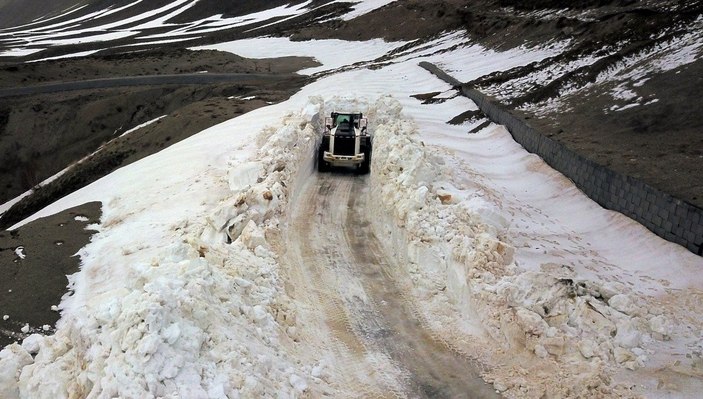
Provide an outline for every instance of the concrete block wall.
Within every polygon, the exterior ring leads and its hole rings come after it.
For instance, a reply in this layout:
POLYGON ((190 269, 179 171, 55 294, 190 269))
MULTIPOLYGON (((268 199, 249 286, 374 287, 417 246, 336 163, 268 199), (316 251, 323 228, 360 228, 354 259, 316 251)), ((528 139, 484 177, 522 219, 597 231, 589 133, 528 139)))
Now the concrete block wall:
POLYGON ((505 126, 515 140, 528 151, 542 157, 546 163, 573 181, 575 185, 593 200, 605 208, 619 212, 638 222, 662 238, 681 245, 696 254, 703 255, 703 209, 654 188, 632 177, 623 175, 583 157, 532 128, 523 120, 516 117, 500 104, 476 90, 467 87, 434 65, 426 62, 421 62, 420 66, 461 90, 462 94, 474 101, 481 110, 491 121, 505 126))

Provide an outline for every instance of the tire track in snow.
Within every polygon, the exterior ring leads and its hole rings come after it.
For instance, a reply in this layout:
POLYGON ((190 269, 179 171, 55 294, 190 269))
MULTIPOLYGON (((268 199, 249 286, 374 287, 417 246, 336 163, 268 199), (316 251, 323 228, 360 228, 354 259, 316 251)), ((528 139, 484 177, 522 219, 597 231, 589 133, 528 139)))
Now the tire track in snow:
POLYGON ((326 326, 351 352, 341 359, 343 370, 366 370, 366 380, 375 381, 380 389, 396 397, 469 398, 497 397, 493 389, 478 377, 475 369, 466 358, 449 349, 444 342, 423 327, 425 323, 419 318, 396 278, 398 274, 393 260, 385 254, 364 213, 367 206, 364 179, 349 175, 317 175, 311 179, 297 203, 289 235, 289 250, 302 256, 291 265, 300 269, 291 271, 299 274, 296 283, 311 286, 307 291, 316 293, 320 303, 318 317, 324 318, 326 326))

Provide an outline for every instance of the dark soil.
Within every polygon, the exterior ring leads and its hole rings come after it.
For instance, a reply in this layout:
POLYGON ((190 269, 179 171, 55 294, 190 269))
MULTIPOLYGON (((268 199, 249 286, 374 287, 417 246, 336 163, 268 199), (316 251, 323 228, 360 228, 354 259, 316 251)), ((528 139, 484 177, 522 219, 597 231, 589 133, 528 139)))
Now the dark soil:
POLYGON ((700 174, 703 169, 703 116, 697 102, 689 102, 681 99, 693 99, 703 91, 703 60, 684 66, 684 67, 654 76, 638 89, 638 95, 643 96, 643 102, 656 98, 657 102, 617 111, 609 110, 612 105, 624 106, 624 102, 614 102, 612 97, 597 87, 567 102, 570 112, 551 114, 543 119, 531 117, 530 124, 541 132, 565 144, 579 153, 618 172, 634 177, 699 207, 703 207, 703 181, 700 174))
POLYGON ((76 4, 77 0, 54 0, 50 1, 42 0, 0 0, 0 28, 16 26, 28 23, 37 18, 58 13, 76 4))
MULTIPOLYGON (((648 80, 635 89, 643 104, 651 100, 655 102, 619 111, 610 110, 612 106, 627 105, 608 94, 614 87, 608 84, 593 84, 600 73, 618 65, 624 59, 652 49, 688 32, 691 23, 703 13, 703 3, 691 1, 679 2, 676 11, 671 11, 672 2, 621 1, 617 2, 582 1, 571 7, 589 8, 590 18, 586 20, 562 19, 557 21, 562 28, 527 20, 521 13, 523 37, 531 37, 531 32, 542 31, 556 37, 570 37, 574 42, 570 50, 558 56, 525 66, 485 76, 468 83, 482 90, 497 90, 505 83, 556 64, 561 64, 590 55, 603 57, 598 61, 557 77, 547 85, 534 87, 521 96, 508 96, 507 105, 530 120, 532 126, 582 155, 626 175, 633 176, 665 192, 699 207, 703 207, 703 184, 698 176, 703 167, 703 138, 702 133, 703 115, 697 106, 699 93, 703 90, 703 62, 698 61, 668 72, 647 75, 648 80), (587 87, 574 96, 563 98, 567 106, 543 117, 515 110, 521 106, 559 97, 565 87, 587 87)), ((501 1, 516 8, 531 9, 542 3, 555 4, 550 1, 531 3, 530 7, 519 7, 520 2, 501 1)))
POLYGON ((88 243, 94 231, 86 228, 89 224, 98 223, 100 218, 100 203, 89 203, 78 207, 72 208, 58 214, 31 222, 20 228, 12 231, 0 231, 0 266, 2 270, 2 277, 0 281, 0 348, 34 333, 49 333, 53 331, 61 313, 50 309, 60 303, 62 296, 68 292, 68 280, 66 276, 79 271, 80 258, 75 254, 88 243), (24 260, 20 258, 15 251, 19 247, 23 247, 24 260), (28 323, 31 330, 26 334, 21 332, 21 328, 28 323), (51 326, 47 332, 41 328, 45 325, 51 326), (76 216, 82 216, 88 220, 76 220, 76 216), (8 320, 3 320, 5 314, 9 316, 8 320))

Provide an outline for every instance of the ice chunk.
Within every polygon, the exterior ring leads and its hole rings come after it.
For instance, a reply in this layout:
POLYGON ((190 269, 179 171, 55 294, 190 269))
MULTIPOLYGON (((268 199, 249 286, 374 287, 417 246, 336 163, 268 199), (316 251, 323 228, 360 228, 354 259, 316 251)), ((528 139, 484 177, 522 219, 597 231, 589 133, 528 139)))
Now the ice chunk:
POLYGON ((614 352, 615 360, 619 363, 623 363, 635 360, 636 358, 632 352, 624 348, 619 347, 615 347, 614 352))
POLYGON ((546 337, 541 340, 544 347, 547 351, 549 353, 556 356, 560 356, 564 354, 565 350, 565 342, 564 337, 561 336, 551 337, 552 338, 546 337))
POLYGON ((539 344, 538 344, 536 345, 535 346, 534 351, 537 356, 544 359, 548 357, 549 356, 549 352, 547 350, 543 345, 539 344))
POLYGON ((164 330, 162 335, 166 342, 171 345, 175 343, 181 335, 181 331, 178 325, 179 324, 174 323, 164 330))
POLYGON ((33 334, 25 338, 22 342, 22 347, 29 353, 37 353, 42 345, 44 341, 45 337, 40 334, 33 334))
POLYGON ((632 315, 636 312, 636 308, 631 299, 628 295, 624 294, 616 294, 608 300, 608 305, 617 310, 628 315, 632 315))
POLYGON ((257 246, 266 246, 266 241, 264 232, 254 221, 250 220, 246 225, 243 230, 239 237, 244 245, 251 250, 254 250, 257 246))
POLYGON ((624 284, 619 282, 615 281, 613 282, 606 282, 599 287, 598 290, 604 300, 608 301, 614 296, 624 292, 626 288, 624 284))
POLYGON ((655 337, 666 340, 668 339, 672 332, 672 327, 668 319, 665 316, 660 315, 652 317, 649 321, 649 326, 650 330, 656 334, 655 337))
POLYGON ((635 324, 632 319, 626 319, 624 320, 620 320, 617 324, 617 332, 614 340, 616 344, 621 346, 625 348, 631 348, 635 347, 639 345, 641 341, 642 335, 635 324))
POLYGON ((595 354, 596 349, 596 345, 593 341, 589 339, 585 339, 585 340, 580 341, 578 345, 578 348, 580 352, 584 358, 588 359, 594 356, 595 354))
POLYGON ((17 344, 11 344, 0 352, 0 397, 4 399, 19 399, 19 387, 17 382, 22 368, 33 363, 33 358, 23 347, 17 344))
POLYGON ((541 316, 534 312, 524 308, 517 308, 516 314, 518 322, 521 326, 525 332, 534 335, 542 335, 546 332, 549 327, 547 323, 543 320, 541 316))
POLYGON ((261 305, 257 305, 253 307, 252 312, 253 319, 258 322, 262 322, 266 318, 268 314, 265 310, 261 305))
POLYGON ((297 391, 301 393, 307 391, 308 387, 307 382, 302 378, 294 374, 291 374, 289 378, 289 382, 292 387, 297 391))

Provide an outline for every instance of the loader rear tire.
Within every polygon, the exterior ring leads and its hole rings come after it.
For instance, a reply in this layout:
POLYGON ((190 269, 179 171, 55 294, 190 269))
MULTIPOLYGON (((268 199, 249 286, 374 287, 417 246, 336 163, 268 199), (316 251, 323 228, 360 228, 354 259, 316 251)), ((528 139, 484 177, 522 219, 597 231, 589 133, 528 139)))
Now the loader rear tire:
POLYGON ((359 174, 368 174, 370 171, 370 165, 372 153, 372 147, 370 143, 369 143, 365 149, 364 152, 364 160, 359 166, 357 170, 358 175, 359 174))

